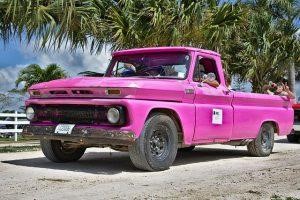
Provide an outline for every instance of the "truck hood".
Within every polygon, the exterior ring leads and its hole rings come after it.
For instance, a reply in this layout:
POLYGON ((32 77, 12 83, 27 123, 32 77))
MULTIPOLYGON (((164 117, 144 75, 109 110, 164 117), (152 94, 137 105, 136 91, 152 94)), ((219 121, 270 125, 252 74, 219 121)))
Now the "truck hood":
POLYGON ((183 82, 186 80, 162 79, 141 78, 133 77, 76 77, 74 78, 62 79, 36 84, 29 88, 29 91, 34 90, 39 90, 42 96, 34 98, 52 98, 63 97, 78 98, 82 97, 109 98, 127 98, 142 99, 157 100, 180 101, 184 98, 184 91, 183 82), (121 95, 115 96, 108 96, 104 91, 108 88, 120 88, 121 91, 121 95), (74 94, 73 90, 83 90, 90 91, 90 94, 74 94), (66 91, 66 93, 60 94, 53 94, 53 91, 66 91))
POLYGON ((123 78, 103 77, 76 77, 74 78, 60 79, 47 82, 45 82, 33 85, 30 89, 36 89, 57 88, 81 88, 100 87, 124 87, 128 86, 128 81, 140 80, 137 78, 123 78))

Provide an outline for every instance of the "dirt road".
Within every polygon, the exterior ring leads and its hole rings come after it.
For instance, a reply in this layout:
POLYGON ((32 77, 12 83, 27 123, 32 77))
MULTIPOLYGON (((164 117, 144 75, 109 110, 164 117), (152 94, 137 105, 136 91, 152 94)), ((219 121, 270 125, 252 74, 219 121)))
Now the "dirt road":
POLYGON ((174 164, 169 170, 161 172, 144 172, 137 170, 132 166, 128 154, 107 149, 89 149, 82 159, 75 163, 60 164, 51 162, 44 158, 41 152, 32 152, 0 154, 0 199, 120 199, 223 199, 272 199, 285 199, 290 196, 295 199, 300 198, 300 144, 289 144, 285 138, 276 138, 274 153, 270 157, 264 158, 249 157, 244 147, 237 148, 223 145, 214 145, 200 146, 190 153, 179 153, 174 164))

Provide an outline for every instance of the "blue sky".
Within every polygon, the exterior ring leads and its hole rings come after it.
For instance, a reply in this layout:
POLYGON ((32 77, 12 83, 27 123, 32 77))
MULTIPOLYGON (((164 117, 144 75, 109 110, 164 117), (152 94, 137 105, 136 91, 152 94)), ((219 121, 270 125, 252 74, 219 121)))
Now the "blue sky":
POLYGON ((14 40, 12 40, 9 44, 5 46, 3 42, 4 41, 0 41, 0 68, 20 64, 24 64, 32 62, 34 62, 34 59, 29 59, 24 56, 20 50, 20 45, 14 40))
POLYGON ((14 86, 14 82, 20 70, 30 64, 36 63, 42 66, 42 67, 52 63, 56 63, 60 65, 67 71, 70 76, 74 76, 79 72, 88 70, 101 72, 105 70, 108 64, 110 57, 110 52, 104 50, 99 54, 95 54, 91 55, 88 49, 80 50, 74 53, 70 53, 67 49, 62 49, 58 51, 52 51, 46 52, 36 51, 33 44, 20 43, 18 40, 14 39, 9 42, 8 44, 4 45, 2 41, 0 41, 0 92, 4 92, 13 88, 14 86))

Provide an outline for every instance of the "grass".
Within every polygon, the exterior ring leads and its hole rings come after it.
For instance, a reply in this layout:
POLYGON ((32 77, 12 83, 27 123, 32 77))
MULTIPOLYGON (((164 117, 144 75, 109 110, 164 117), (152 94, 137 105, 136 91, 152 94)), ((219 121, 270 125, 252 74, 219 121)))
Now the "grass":
POLYGON ((32 146, 10 146, 0 147, 0 153, 7 153, 22 152, 36 151, 40 150, 40 146, 39 145, 36 145, 32 146))
MULTIPOLYGON (((14 138, 14 137, 9 138, 1 137, 0 138, 0 144, 3 143, 15 143, 14 138)), ((18 136, 18 141, 16 142, 23 142, 32 141, 36 141, 38 140, 34 140, 30 138, 25 138, 21 136, 18 136)))

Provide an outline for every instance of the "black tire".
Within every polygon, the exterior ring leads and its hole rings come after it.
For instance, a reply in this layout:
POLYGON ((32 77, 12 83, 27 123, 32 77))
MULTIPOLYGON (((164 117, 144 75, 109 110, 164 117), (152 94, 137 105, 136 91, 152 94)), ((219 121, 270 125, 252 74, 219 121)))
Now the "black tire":
POLYGON ((272 124, 268 123, 264 123, 261 127, 258 135, 256 139, 251 142, 247 145, 248 153, 249 151, 250 155, 258 157, 264 157, 269 156, 272 152, 274 145, 274 128, 272 124))
POLYGON ((86 149, 87 148, 67 148, 69 149, 64 148, 61 141, 57 140, 40 140, 41 147, 42 151, 46 157, 47 158, 51 161, 60 163, 67 162, 73 162, 79 160, 83 155, 86 149))
POLYGON ((129 146, 129 152, 130 158, 135 167, 143 170, 150 171, 160 171, 168 169, 172 164, 176 158, 178 141, 178 136, 176 126, 173 120, 169 116, 160 113, 156 113, 149 118, 146 122, 143 129, 142 133, 133 145, 129 146))
POLYGON ((183 152, 190 152, 194 150, 195 148, 195 146, 191 146, 187 147, 179 148, 178 151, 183 152))
POLYGON ((300 135, 297 134, 297 136, 293 131, 291 134, 287 135, 287 140, 291 143, 299 143, 300 141, 300 135))

